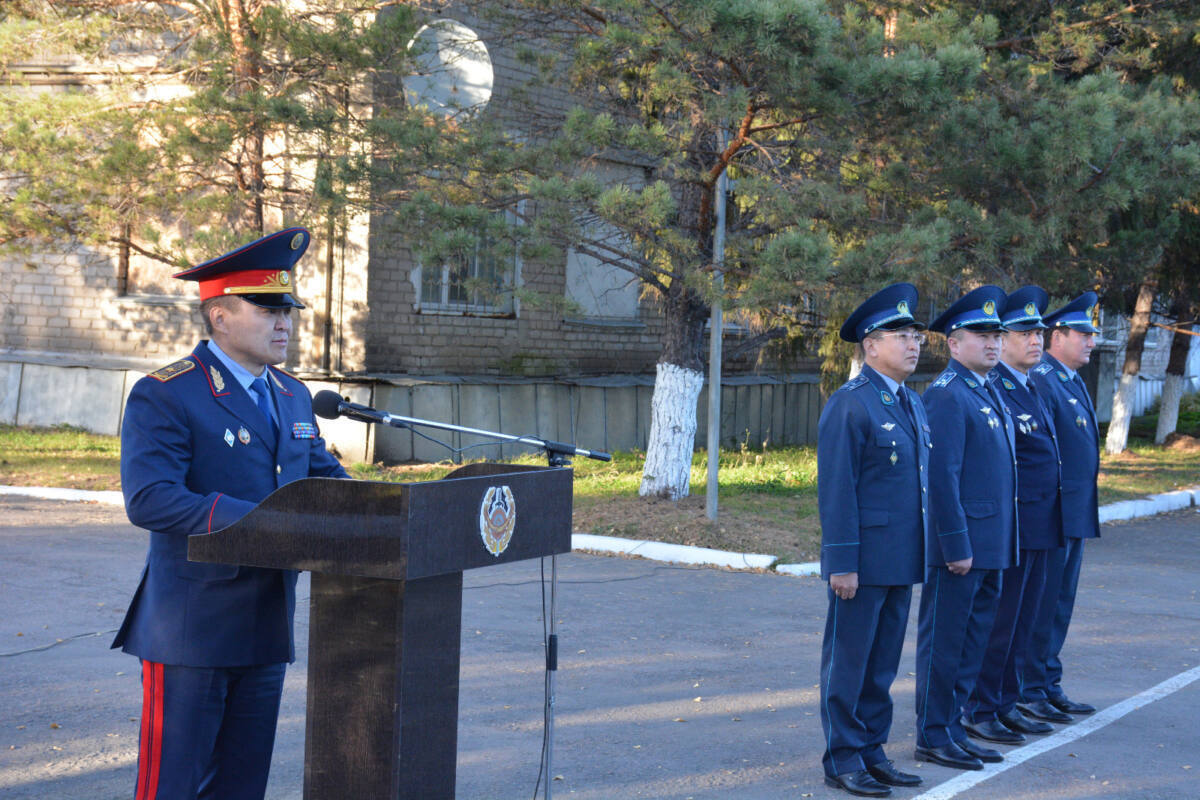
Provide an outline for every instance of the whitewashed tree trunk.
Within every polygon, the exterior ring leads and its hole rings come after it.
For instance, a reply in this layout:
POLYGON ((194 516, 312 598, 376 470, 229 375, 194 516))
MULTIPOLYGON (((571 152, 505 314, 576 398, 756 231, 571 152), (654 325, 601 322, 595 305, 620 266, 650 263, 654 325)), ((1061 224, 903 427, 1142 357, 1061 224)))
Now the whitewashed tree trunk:
POLYGON ((1136 385, 1138 378, 1136 374, 1122 374, 1112 403, 1112 415, 1105 442, 1105 449, 1108 454, 1117 454, 1123 452, 1127 444, 1129 429, 1131 424, 1136 385))
POLYGON ((1177 427, 1180 402, 1183 394, 1184 381, 1182 376, 1168 373, 1165 377, 1160 403, 1160 407, 1154 443, 1159 444, 1164 443, 1166 437, 1175 431, 1177 427))
POLYGON ((658 363, 651 407, 651 424, 642 480, 639 490, 641 496, 653 495, 674 501, 688 496, 690 475, 697 425, 697 401, 703 385, 704 377, 702 372, 666 363, 658 363))
POLYGON ((1106 452, 1111 455, 1119 454, 1126 448, 1133 410, 1137 377, 1139 372, 1157 284, 1152 276, 1143 281, 1136 301, 1126 345, 1125 359, 1117 392, 1114 398, 1111 419, 1107 433, 1105 445, 1106 452))
MULTIPOLYGON (((1154 443, 1163 444, 1168 436, 1176 431, 1178 423, 1178 412, 1185 385, 1185 375, 1193 341, 1196 337, 1191 335, 1192 325, 1185 325, 1184 327, 1172 330, 1171 345, 1160 404, 1160 409, 1154 443)), ((1196 301, 1186 302, 1179 298, 1170 310, 1177 323, 1181 319, 1195 319, 1200 306, 1196 301)))
POLYGON ((860 348, 856 347, 854 355, 851 358, 849 372, 847 380, 851 380, 859 374, 860 374, 865 363, 861 356, 860 348))

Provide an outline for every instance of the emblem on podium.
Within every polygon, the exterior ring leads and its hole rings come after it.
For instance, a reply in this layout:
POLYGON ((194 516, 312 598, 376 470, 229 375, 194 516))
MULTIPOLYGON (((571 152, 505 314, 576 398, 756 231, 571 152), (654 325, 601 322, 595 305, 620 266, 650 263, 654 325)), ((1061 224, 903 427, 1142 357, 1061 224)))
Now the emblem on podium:
POLYGON ((481 504, 479 517, 480 533, 487 550, 494 556, 499 556, 505 551, 511 540, 515 526, 516 518, 515 500, 509 486, 488 487, 481 504))

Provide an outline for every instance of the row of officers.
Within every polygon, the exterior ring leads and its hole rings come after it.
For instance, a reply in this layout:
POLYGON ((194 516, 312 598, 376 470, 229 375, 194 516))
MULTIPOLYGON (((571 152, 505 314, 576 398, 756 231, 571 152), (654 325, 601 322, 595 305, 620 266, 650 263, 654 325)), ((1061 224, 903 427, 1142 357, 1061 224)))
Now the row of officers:
POLYGON ((858 307, 841 328, 841 337, 858 345, 864 369, 832 395, 819 420, 818 469, 822 576, 830 585, 820 673, 820 714, 826 746, 822 762, 827 784, 860 796, 885 797, 895 788, 920 785, 920 777, 899 770, 884 751, 894 714, 890 688, 897 673, 914 584, 921 583, 916 660, 916 759, 970 771, 1004 759, 1002 753, 985 743, 1017 744, 1096 709, 1065 696, 1060 653, 1072 617, 1084 540, 1099 536, 1097 489, 1099 443, 1094 405, 1077 371, 1089 361, 1097 331, 1090 318, 1098 296, 1090 291, 1047 315, 1048 294, 1032 285, 1009 294, 997 286, 982 286, 959 299, 929 327, 946 336, 951 360, 921 397, 903 384, 916 368, 926 328, 911 315, 919 300, 916 287, 902 282, 881 290, 858 307))

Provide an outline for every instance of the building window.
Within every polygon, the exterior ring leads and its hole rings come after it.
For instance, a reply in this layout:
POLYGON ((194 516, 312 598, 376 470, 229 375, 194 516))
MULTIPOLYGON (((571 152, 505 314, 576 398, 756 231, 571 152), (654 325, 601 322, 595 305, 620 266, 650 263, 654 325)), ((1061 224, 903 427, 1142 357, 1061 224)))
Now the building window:
MULTIPOLYGON (((448 260, 440 268, 423 266, 418 269, 420 298, 419 311, 423 313, 504 316, 514 315, 518 310, 513 291, 519 282, 520 260, 514 253, 506 256, 498 255, 495 248, 496 241, 485 234, 474 247, 448 260)), ((517 223, 515 216, 505 214, 505 222, 510 225, 517 223)))

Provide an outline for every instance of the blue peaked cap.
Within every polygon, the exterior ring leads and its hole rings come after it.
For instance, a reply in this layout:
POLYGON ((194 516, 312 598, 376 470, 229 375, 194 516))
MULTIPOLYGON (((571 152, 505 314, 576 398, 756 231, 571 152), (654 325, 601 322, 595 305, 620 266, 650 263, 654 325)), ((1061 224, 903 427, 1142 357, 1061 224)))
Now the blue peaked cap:
POLYGON ((1007 296, 1005 310, 1000 317, 1005 330, 1026 331, 1046 328, 1042 318, 1049 301, 1048 293, 1039 286, 1030 285, 1017 290, 1007 296))
POLYGON ((223 296, 238 296, 251 303, 268 308, 305 307, 293 294, 294 286, 292 270, 309 245, 311 235, 306 228, 292 227, 267 235, 227 253, 175 274, 175 278, 199 282, 201 300, 223 296))
POLYGON ((892 329, 913 326, 924 330, 925 325, 917 321, 911 314, 918 304, 918 292, 916 287, 909 283, 895 283, 879 291, 866 300, 849 316, 840 329, 840 337, 847 342, 861 342, 866 335, 877 329, 892 329))
POLYGON ((985 285, 971 291, 953 304, 935 320, 930 329, 945 334, 961 328, 984 331, 1000 330, 1002 326, 1000 314, 1004 313, 1007 296, 1002 288, 992 285, 985 285))
POLYGON ((1085 333, 1097 333, 1101 332, 1092 323, 1092 311, 1098 301, 1098 295, 1093 291, 1087 291, 1061 308, 1043 318, 1048 327, 1068 327, 1085 333))

